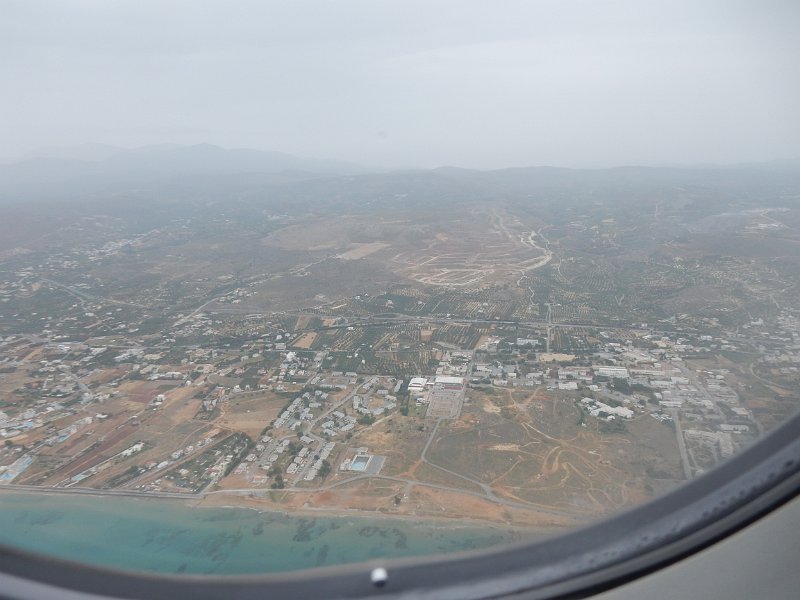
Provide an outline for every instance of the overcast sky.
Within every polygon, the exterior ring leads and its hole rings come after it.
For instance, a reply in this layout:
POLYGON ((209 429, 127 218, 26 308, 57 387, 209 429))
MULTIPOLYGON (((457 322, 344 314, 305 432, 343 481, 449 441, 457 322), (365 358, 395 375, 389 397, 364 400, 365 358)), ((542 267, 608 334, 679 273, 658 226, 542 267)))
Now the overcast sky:
POLYGON ((376 166, 458 166, 485 168, 528 165, 592 166, 745 161, 800 157, 800 3, 795 0, 539 1, 332 0, 320 1, 83 0, 4 0, 0 6, 0 157, 24 156, 44 147, 96 142, 129 147, 158 143, 210 143, 353 161, 376 166))

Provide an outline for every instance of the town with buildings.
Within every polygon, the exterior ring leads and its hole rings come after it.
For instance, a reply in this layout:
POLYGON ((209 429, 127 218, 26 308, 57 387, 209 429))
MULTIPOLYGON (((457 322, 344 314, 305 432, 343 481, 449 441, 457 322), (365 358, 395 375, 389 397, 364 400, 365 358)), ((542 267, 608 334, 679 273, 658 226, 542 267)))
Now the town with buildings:
POLYGON ((794 218, 794 211, 748 210, 714 241, 708 235, 659 240, 659 222, 647 211, 633 216, 625 205, 603 204, 604 218, 566 206, 549 205, 548 223, 515 205, 495 206, 467 205, 457 217, 444 210, 411 224, 387 212, 319 215, 287 212, 210 214, 189 218, 183 206, 142 223, 96 213, 77 218, 44 241, 4 251, 0 268, 0 485, 5 487, 190 498, 200 501, 255 502, 287 509, 364 510, 389 514, 478 518, 517 523, 565 522, 630 506, 696 477, 749 444, 794 410, 800 373, 800 317, 793 303, 792 266, 720 249, 725 234, 780 243, 788 228, 758 226, 794 218))
MULTIPOLYGON (((406 421, 434 433, 459 425, 467 407, 505 397, 539 397, 542 404, 556 400, 574 411, 577 427, 611 435, 624 435, 628 426, 646 419, 659 426, 673 441, 680 473, 664 473, 662 479, 691 479, 753 441, 764 430, 758 409, 744 395, 750 380, 774 372, 795 377, 800 363, 800 327, 787 315, 784 330, 770 332, 753 323, 748 336, 681 335, 644 328, 604 330, 586 327, 561 327, 585 338, 584 350, 546 352, 549 325, 468 324, 481 332, 474 348, 457 348, 449 342, 423 344, 431 359, 429 369, 406 377, 356 366, 351 372, 339 370, 333 365, 358 355, 357 349, 341 357, 334 347, 302 349, 309 332, 280 329, 242 345, 165 347, 164 342, 140 346, 129 336, 124 349, 108 337, 80 342, 65 341, 53 330, 34 335, 5 335, 0 341, 3 380, 16 380, 16 389, 6 391, 28 399, 19 410, 7 403, 0 415, 0 480, 5 484, 62 488, 84 487, 161 495, 182 494, 195 495, 224 490, 304 492, 380 476, 393 460, 391 435, 375 447, 369 441, 374 430, 384 431, 387 423, 406 421), (771 347, 745 373, 735 361, 719 360, 720 353, 739 353, 758 343, 771 347)), ((179 326, 207 322, 207 315, 199 313, 179 326)), ((516 413, 500 405, 499 415, 514 421, 516 413)), ((405 331, 441 324, 390 326, 405 331)), ((432 466, 455 471, 447 460, 432 466)), ((355 326, 338 329, 353 338, 355 326)), ((407 484, 427 485, 408 476, 407 484)), ((502 441, 513 445, 521 441, 512 437, 502 441)), ((363 337, 376 325, 358 331, 363 337)))

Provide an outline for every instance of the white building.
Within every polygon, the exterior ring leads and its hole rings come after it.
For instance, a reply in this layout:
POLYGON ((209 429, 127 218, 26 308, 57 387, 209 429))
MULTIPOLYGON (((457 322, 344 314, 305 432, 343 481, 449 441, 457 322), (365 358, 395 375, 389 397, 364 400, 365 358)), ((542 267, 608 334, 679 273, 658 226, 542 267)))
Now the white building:
POLYGON ((612 366, 597 366, 599 367, 594 367, 595 373, 600 376, 608 377, 613 378, 621 378, 625 379, 629 378, 629 374, 628 369, 624 367, 612 366))
POLYGON ((427 379, 422 377, 415 377, 410 380, 408 387, 409 391, 420 391, 424 389, 427 384, 427 379))

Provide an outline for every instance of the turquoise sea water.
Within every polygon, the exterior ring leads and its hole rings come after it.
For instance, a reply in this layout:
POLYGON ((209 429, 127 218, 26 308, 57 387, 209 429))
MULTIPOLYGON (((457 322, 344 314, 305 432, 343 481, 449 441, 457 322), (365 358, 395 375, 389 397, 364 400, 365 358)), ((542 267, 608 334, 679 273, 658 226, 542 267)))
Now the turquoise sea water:
POLYGON ((0 543, 49 555, 124 569, 178 573, 254 574, 356 562, 382 557, 401 557, 482 548, 504 542, 534 539, 542 534, 510 527, 470 525, 441 521, 370 517, 312 517, 275 512, 261 512, 244 508, 193 508, 182 500, 10 493, 0 493, 0 543))

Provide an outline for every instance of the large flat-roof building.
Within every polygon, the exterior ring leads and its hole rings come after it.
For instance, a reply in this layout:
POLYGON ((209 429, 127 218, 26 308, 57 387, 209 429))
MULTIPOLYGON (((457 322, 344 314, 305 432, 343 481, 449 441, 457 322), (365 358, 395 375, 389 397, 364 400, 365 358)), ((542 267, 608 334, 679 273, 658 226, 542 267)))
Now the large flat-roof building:
POLYGON ((434 384, 440 384, 445 386, 456 385, 460 386, 463 385, 463 377, 445 376, 436 376, 434 380, 434 384))
POLYGON ((424 389, 428 382, 427 378, 421 377, 415 377, 410 380, 408 387, 409 391, 421 391, 424 389))
POLYGON ((597 366, 593 367, 596 374, 602 376, 613 378, 617 378, 628 379, 629 375, 628 369, 624 367, 614 366, 597 366))

